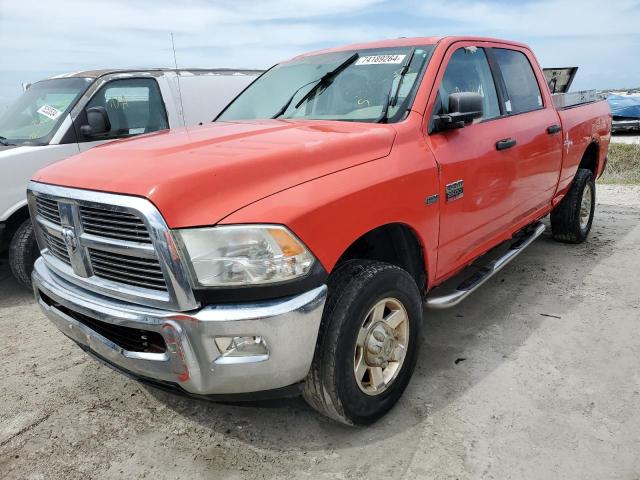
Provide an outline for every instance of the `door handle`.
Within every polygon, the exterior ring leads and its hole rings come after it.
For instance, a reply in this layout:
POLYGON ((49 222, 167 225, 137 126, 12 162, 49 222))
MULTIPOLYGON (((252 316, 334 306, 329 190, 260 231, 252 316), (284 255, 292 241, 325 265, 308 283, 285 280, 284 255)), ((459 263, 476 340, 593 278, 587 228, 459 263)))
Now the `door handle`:
POLYGON ((560 125, 555 124, 550 126, 547 129, 547 133, 551 135, 560 132, 562 128, 561 127, 560 125))
POLYGON ((508 138, 506 139, 500 140, 496 142, 496 149, 499 150, 504 150, 512 147, 516 145, 516 140, 512 138, 508 138))

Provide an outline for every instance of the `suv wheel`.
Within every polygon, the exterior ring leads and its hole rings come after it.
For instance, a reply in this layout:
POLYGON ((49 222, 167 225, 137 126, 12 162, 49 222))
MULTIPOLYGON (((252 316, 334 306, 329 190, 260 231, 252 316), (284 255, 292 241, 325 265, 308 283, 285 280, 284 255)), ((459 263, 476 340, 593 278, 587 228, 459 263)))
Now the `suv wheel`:
POLYGON ((15 233, 11 241, 9 249, 9 261, 10 267, 15 278, 26 288, 31 289, 31 274, 36 260, 40 254, 36 241, 32 225, 31 220, 27 218, 20 226, 15 233))
POLYGON ((328 298, 325 307, 314 359, 305 384, 304 398, 314 409, 345 424, 370 424, 390 410, 399 399, 411 378, 416 362, 421 339, 422 305, 420 293, 414 279, 401 268, 381 262, 367 261, 351 261, 342 266, 330 277, 328 298))

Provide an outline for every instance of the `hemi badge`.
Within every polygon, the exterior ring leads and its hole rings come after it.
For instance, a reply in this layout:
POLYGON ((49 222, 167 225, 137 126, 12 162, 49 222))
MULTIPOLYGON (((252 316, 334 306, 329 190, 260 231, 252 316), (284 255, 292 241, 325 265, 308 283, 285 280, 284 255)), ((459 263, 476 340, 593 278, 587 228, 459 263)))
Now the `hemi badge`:
POLYGON ((436 194, 428 196, 425 200, 425 204, 428 205, 430 205, 435 203, 438 201, 439 195, 437 194, 436 194))
POLYGON ((445 189, 446 195, 446 201, 448 202, 453 201, 459 199, 463 197, 464 191, 463 180, 458 180, 446 185, 445 189))

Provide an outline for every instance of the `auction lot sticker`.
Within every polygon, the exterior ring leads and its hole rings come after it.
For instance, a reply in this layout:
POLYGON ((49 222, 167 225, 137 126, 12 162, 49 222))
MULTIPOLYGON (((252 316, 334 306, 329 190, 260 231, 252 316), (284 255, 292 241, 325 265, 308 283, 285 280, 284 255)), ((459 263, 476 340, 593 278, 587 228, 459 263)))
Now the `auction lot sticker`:
POLYGON ((49 105, 45 104, 41 108, 37 110, 37 112, 46 117, 52 120, 54 120, 61 115, 62 112, 53 107, 49 105))
POLYGON ((395 55, 382 55, 368 56, 360 57, 355 63, 355 65, 365 65, 388 64, 400 64, 403 60, 407 56, 403 54, 401 55, 397 54, 395 55))

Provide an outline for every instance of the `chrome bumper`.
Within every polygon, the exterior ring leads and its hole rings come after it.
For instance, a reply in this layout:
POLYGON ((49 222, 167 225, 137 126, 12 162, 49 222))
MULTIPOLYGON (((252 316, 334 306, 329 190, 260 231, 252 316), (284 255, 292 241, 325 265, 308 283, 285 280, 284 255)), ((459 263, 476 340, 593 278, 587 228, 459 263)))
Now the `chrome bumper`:
POLYGON ((32 277, 36 299, 46 315, 64 334, 111 364, 136 376, 177 385, 189 393, 200 395, 235 394, 266 391, 286 387, 304 379, 311 365, 327 290, 325 285, 296 296, 278 300, 232 305, 206 306, 200 310, 187 312, 171 312, 143 307, 104 297, 79 288, 52 273, 41 259, 37 259, 32 277), (74 312, 109 324, 156 332, 162 335, 167 347, 164 353, 151 353, 127 351, 72 316, 74 312), (262 336, 269 350, 268 356, 242 357, 222 357, 214 340, 215 336, 262 336))

